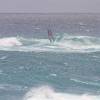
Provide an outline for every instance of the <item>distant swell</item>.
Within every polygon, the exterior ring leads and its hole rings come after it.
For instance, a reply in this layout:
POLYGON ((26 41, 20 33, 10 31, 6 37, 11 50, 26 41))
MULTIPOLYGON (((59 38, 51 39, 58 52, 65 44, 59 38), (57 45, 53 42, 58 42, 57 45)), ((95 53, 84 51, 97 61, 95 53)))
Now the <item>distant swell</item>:
POLYGON ((93 52, 100 51, 100 38, 96 37, 88 36, 73 36, 65 34, 57 34, 53 37, 55 37, 55 39, 54 43, 50 43, 49 39, 40 39, 32 38, 16 37, 5 37, 0 39, 0 50, 11 51, 19 51, 28 52, 32 51, 37 52, 48 52, 46 51, 51 52, 93 52))
POLYGON ((59 92, 54 91, 54 89, 47 86, 41 86, 43 87, 34 88, 29 91, 25 96, 23 100, 99 100, 100 96, 92 95, 84 94, 82 95, 70 94, 59 92))

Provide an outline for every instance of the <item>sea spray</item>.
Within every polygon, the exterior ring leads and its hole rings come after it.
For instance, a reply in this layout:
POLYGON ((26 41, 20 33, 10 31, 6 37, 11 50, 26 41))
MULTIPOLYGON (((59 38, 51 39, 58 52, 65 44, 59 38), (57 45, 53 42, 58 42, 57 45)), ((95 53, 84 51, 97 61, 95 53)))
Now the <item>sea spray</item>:
POLYGON ((76 94, 69 94, 61 92, 57 92, 52 88, 48 86, 40 86, 42 87, 33 88, 26 94, 23 100, 99 100, 100 97, 95 95, 81 94, 82 95, 76 94))

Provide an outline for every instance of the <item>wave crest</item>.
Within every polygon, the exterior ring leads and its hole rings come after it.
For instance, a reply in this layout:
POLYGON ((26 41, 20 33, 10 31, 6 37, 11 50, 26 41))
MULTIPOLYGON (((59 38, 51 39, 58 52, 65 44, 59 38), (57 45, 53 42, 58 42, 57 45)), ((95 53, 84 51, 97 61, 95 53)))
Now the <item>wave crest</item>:
POLYGON ((32 51, 37 52, 47 52, 45 51, 54 52, 93 52, 100 51, 100 38, 96 37, 88 36, 74 36, 63 34, 56 34, 55 37, 55 41, 54 43, 50 43, 49 39, 40 39, 32 38, 16 37, 9 37, 1 38, 0 41, 0 50, 13 51, 21 51, 28 52, 32 51))
POLYGON ((1 38, 0 41, 0 47, 8 47, 17 46, 21 46, 23 44, 15 37, 7 37, 5 38, 1 38))

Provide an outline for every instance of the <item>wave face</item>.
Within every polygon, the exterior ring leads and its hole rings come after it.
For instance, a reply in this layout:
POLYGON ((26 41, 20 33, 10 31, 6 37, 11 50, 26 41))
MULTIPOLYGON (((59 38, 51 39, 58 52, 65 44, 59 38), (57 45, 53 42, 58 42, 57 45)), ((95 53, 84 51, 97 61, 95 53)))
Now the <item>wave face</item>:
POLYGON ((99 100, 100 96, 92 95, 85 94, 81 95, 70 94, 53 91, 55 90, 47 86, 41 86, 43 87, 35 88, 32 89, 25 95, 24 100, 99 100))
POLYGON ((55 41, 53 43, 49 43, 51 42, 47 39, 42 39, 32 38, 16 37, 9 37, 1 38, 0 41, 0 50, 13 51, 21 51, 28 52, 32 51, 37 52, 44 52, 48 51, 53 52, 93 52, 100 51, 100 38, 96 37, 88 36, 75 36, 64 34, 55 34, 55 41))

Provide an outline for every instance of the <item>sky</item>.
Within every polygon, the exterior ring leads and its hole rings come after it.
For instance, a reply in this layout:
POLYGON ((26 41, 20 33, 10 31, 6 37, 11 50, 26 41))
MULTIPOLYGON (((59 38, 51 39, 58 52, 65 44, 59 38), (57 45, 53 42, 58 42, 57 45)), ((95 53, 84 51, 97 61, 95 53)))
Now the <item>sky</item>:
POLYGON ((56 13, 62 12, 66 12, 71 13, 69 12, 77 13, 75 12, 84 13, 100 13, 100 0, 0 0, 0 13, 9 12, 7 13, 11 12, 10 13, 14 12, 19 13, 17 12, 22 13, 53 13, 58 12, 56 13))

